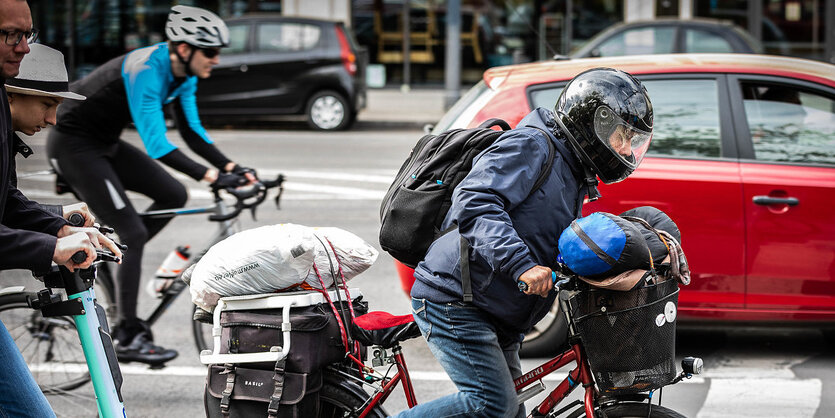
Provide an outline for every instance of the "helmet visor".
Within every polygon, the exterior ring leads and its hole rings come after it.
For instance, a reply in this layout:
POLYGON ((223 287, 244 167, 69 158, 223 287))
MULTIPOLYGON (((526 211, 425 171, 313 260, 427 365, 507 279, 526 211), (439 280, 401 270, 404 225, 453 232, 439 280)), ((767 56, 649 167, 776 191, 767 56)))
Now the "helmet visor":
POLYGON ((595 132, 599 139, 609 147, 617 156, 634 169, 640 164, 650 144, 652 133, 642 130, 630 125, 618 116, 607 107, 601 105, 595 113, 594 126, 595 132))

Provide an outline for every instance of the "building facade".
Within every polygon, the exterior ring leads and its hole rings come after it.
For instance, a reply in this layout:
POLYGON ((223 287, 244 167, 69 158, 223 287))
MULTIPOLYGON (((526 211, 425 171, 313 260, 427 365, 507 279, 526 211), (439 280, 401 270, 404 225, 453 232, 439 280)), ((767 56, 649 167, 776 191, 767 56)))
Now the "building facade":
MULTIPOLYGON (((67 57, 71 77, 78 78, 105 61, 135 48, 161 41, 167 12, 173 4, 186 4, 214 10, 223 17, 266 12, 344 21, 351 27, 359 43, 368 50, 369 62, 384 67, 389 83, 397 83, 403 78, 404 60, 408 60, 412 83, 439 83, 444 81, 447 0, 132 0, 30 0, 36 28, 41 30, 40 42, 62 50, 67 57), (409 56, 403 53, 404 26, 409 28, 409 56)), ((455 0, 460 2, 462 81, 466 83, 479 79, 483 70, 493 66, 547 59, 556 54, 565 54, 604 29, 616 23, 670 17, 686 19, 702 17, 729 20, 746 30, 763 44, 766 53, 802 57, 835 63, 835 0, 455 0)))

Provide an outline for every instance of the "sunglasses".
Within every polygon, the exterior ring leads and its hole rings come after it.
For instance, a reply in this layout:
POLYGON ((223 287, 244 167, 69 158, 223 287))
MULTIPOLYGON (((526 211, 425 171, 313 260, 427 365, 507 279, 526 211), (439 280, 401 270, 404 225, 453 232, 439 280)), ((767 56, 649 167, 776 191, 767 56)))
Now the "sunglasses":
POLYGON ((25 38, 27 39, 27 43, 33 43, 37 38, 38 34, 38 30, 34 28, 28 31, 23 31, 17 30, 9 31, 0 29, 0 37, 5 36, 5 44, 9 46, 16 46, 25 38))
POLYGON ((219 48, 198 48, 207 59, 211 59, 219 55, 221 51, 220 50, 219 48))

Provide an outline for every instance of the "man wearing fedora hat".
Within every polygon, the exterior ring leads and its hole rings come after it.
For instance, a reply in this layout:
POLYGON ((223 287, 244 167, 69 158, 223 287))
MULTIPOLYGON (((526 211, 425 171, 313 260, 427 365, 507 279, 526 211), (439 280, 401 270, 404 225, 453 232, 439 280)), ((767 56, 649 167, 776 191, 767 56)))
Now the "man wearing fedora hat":
MULTIPOLYGON (((0 0, 0 270, 11 269, 26 269, 39 272, 47 271, 53 261, 70 269, 89 267, 95 257, 95 248, 106 239, 93 228, 71 228, 66 220, 45 210, 36 203, 29 200, 11 183, 14 177, 14 145, 10 110, 4 85, 7 80, 18 75, 25 55, 30 52, 29 39, 36 37, 28 4, 23 0, 0 0), (71 261, 71 256, 78 251, 83 251, 89 255, 83 263, 78 264, 71 261)), ((0 416, 38 417, 55 416, 51 408, 33 378, 14 341, 4 326, 0 326, 0 391, 0 416)), ((117 248, 112 248, 120 255, 117 248)))
MULTIPOLYGON (((48 126, 56 123, 57 106, 65 99, 84 100, 84 96, 68 91, 68 78, 62 54, 58 51, 40 44, 30 44, 30 51, 25 60, 21 61, 19 75, 5 82, 11 113, 12 130, 31 136, 48 126)), ((64 206, 40 204, 43 209, 61 215, 66 219, 74 213, 82 215, 85 221, 83 226, 93 226, 95 219, 84 202, 64 206)), ((33 154, 32 150, 18 135, 12 135, 16 152, 26 158, 33 154)), ((12 186, 17 186, 17 180, 13 169, 12 186)))

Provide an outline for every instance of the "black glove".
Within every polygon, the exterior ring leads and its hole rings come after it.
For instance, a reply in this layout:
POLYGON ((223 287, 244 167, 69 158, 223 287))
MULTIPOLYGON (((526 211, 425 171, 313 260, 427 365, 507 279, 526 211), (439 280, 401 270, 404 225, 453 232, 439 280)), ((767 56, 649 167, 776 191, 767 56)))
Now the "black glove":
POLYGON ((257 173, 255 169, 244 167, 236 163, 233 167, 231 171, 231 173, 237 174, 243 176, 244 176, 248 173, 252 174, 253 176, 257 178, 257 173))
POLYGON ((247 184, 248 180, 242 175, 231 173, 218 173, 218 177, 211 185, 213 188, 218 189, 236 188, 247 184))

